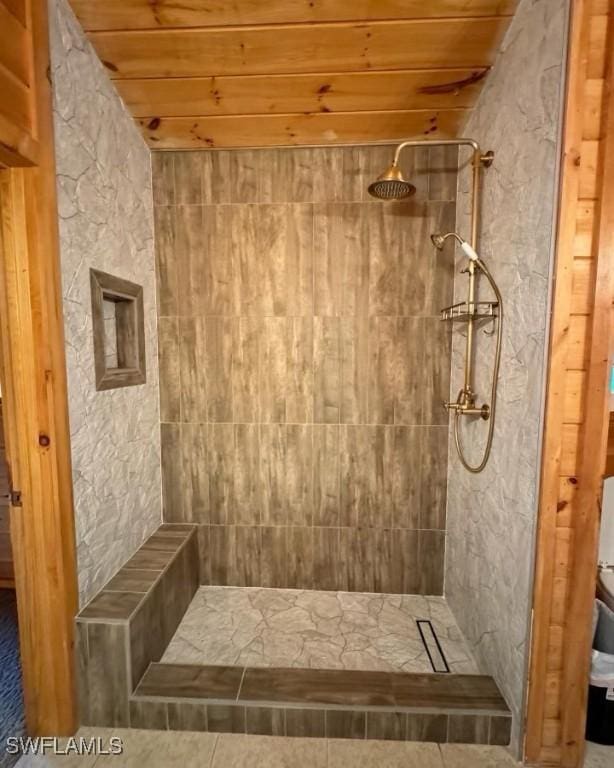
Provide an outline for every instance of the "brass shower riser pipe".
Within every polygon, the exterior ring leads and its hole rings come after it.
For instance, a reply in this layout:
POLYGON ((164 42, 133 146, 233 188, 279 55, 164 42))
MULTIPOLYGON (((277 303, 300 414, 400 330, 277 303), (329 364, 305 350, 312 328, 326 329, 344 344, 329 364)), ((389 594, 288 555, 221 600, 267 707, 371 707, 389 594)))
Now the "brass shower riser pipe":
MULTIPOLYGON (((480 146, 474 139, 462 139, 434 140, 413 140, 405 141, 397 146, 394 157, 393 165, 397 166, 402 149, 409 147, 415 148, 437 146, 467 146, 472 148, 472 196, 471 205, 470 246, 477 251, 478 247, 478 231, 481 211, 480 198, 481 172, 483 167, 488 167, 492 164, 494 157, 493 152, 482 153, 480 146)), ((464 377, 464 389, 472 399, 473 395, 472 379, 473 373, 474 318, 470 317, 467 321, 466 347, 464 377)), ((475 298, 475 283, 476 267, 473 261, 470 261, 468 267, 469 276, 468 295, 469 306, 474 306, 475 298)))

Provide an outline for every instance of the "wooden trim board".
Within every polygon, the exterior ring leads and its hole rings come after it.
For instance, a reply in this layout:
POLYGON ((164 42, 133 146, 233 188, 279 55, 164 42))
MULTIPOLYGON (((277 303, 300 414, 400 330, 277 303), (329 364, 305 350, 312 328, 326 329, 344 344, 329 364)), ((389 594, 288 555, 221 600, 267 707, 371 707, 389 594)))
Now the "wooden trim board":
POLYGON ((595 594, 600 503, 605 466, 608 422, 608 376, 613 347, 614 192, 611 181, 614 168, 614 104, 611 97, 614 80, 614 10, 612 0, 573 0, 572 9, 559 214, 554 281, 543 456, 539 508, 525 756, 529 764, 581 767, 583 758, 593 601, 595 594), (578 301, 578 275, 582 274, 582 299, 578 301), (600 103, 593 94, 602 94, 600 103))
POLYGON ((46 0, 32 0, 27 5, 33 65, 30 74, 35 119, 29 139, 38 145, 38 155, 20 154, 19 145, 0 157, 5 166, 0 172, 0 360, 7 453, 13 490, 21 491, 21 505, 11 508, 11 531, 20 632, 20 645, 27 731, 32 735, 67 735, 73 733, 77 724, 73 653, 74 618, 77 608, 77 581, 60 272, 51 88, 48 78, 49 50, 46 0))

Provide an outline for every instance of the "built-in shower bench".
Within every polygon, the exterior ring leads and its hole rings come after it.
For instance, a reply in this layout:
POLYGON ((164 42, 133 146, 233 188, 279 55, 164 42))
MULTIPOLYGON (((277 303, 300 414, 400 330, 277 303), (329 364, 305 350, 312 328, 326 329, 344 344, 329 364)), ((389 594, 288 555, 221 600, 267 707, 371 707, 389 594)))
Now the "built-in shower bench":
POLYGON ((130 696, 151 662, 159 660, 175 632, 199 585, 199 562, 196 526, 181 524, 163 524, 85 607, 81 610, 76 619, 75 645, 80 721, 85 725, 129 727, 130 723, 130 696))
POLYGON ((77 617, 76 648, 82 725, 340 738, 366 738, 506 745, 510 742, 511 714, 492 677, 480 675, 397 673, 378 671, 199 665, 159 663, 199 585, 197 536, 195 526, 165 524, 154 533, 77 617))

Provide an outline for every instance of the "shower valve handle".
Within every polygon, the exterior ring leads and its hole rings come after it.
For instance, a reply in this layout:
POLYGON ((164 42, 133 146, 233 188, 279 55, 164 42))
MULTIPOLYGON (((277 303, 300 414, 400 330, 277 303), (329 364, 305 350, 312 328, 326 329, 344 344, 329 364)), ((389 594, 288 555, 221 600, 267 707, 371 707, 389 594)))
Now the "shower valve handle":
POLYGON ((473 404, 456 402, 444 402, 444 407, 449 411, 454 411, 462 415, 473 416, 478 416, 485 420, 488 420, 490 416, 490 405, 484 404, 480 407, 475 407, 473 404))

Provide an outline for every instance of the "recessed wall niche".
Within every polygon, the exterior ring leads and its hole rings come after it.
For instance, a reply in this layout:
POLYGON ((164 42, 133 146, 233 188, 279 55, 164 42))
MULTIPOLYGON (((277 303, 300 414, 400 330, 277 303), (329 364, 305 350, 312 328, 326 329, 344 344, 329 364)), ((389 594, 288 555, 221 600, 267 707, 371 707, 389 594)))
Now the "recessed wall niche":
POLYGON ((146 383, 146 372, 143 291, 142 286, 94 269, 90 269, 90 278, 92 302, 93 334, 96 387, 97 391, 146 383))

